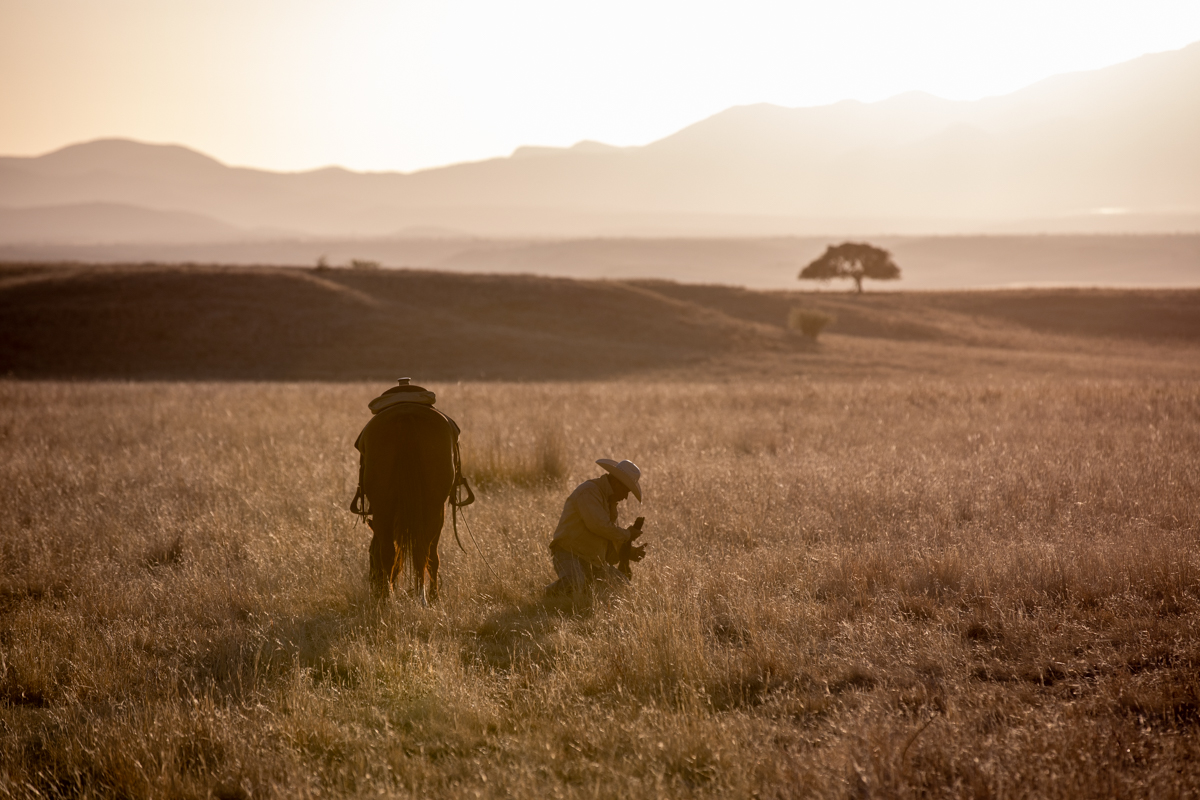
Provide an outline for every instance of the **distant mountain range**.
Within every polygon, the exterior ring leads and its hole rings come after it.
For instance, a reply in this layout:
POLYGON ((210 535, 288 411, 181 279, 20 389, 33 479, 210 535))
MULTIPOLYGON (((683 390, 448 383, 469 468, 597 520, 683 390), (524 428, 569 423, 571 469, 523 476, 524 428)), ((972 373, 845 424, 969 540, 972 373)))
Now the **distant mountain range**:
POLYGON ((914 92, 871 104, 849 101, 821 107, 789 109, 764 104, 732 108, 646 146, 619 148, 587 141, 570 148, 521 147, 508 157, 407 173, 356 173, 336 167, 292 174, 231 167, 184 147, 109 139, 74 145, 40 157, 0 157, 0 243, 183 242, 248 239, 403 236, 430 229, 482 236, 688 236, 1200 231, 1200 49, 1200 42, 1181 50, 1151 55, 1104 69, 1057 76, 1005 96, 961 103, 914 92))
POLYGON ((235 226, 198 214, 175 211, 163 211, 113 203, 81 203, 77 204, 12 209, 0 208, 0 241, 39 244, 109 244, 133 242, 146 243, 205 243, 234 241, 249 238, 247 232, 235 226))

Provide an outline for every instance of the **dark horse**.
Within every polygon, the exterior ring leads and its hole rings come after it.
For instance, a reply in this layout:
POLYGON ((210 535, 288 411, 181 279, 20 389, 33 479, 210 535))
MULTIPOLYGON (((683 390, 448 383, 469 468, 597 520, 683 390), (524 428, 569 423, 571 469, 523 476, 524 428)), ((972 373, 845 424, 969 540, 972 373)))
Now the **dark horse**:
MULTIPOLYGON (((370 585, 373 596, 381 599, 389 595, 405 565, 411 566, 416 597, 423 604, 427 602, 425 575, 428 569, 428 600, 438 599, 438 543, 445 518, 445 506, 457 481, 457 424, 426 403, 400 402, 382 407, 365 426, 354 445, 361 453, 359 494, 350 508, 369 520, 373 535, 370 547, 370 585)), ((371 403, 374 408, 386 395, 371 403)))

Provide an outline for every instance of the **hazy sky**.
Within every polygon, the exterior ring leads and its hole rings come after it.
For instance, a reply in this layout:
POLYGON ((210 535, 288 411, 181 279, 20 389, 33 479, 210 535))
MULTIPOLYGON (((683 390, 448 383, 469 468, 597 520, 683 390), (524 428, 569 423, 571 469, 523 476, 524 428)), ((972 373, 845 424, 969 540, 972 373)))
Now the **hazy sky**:
POLYGON ((567 145, 586 138, 622 145, 647 143, 732 105, 762 102, 801 107, 851 98, 869 101, 916 89, 959 100, 1005 93, 1055 73, 1100 67, 1200 40, 1200 0, 920 0, 847 0, 811 2, 583 2, 336 0, 0 0, 0 154, 31 155, 79 141, 112 136, 186 144, 232 164, 291 170, 337 164, 364 170, 411 169, 507 154, 520 144, 567 145))

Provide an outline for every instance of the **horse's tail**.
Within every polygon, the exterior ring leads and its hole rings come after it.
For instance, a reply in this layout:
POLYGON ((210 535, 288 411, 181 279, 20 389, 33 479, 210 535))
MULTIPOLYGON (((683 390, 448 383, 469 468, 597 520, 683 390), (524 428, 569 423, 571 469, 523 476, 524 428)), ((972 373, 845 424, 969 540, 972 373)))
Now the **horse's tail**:
POLYGON ((405 426, 398 427, 399 440, 394 450, 392 476, 395 503, 392 527, 393 540, 397 551, 393 578, 410 568, 418 584, 423 580, 419 575, 426 567, 429 548, 436 539, 444 520, 444 507, 451 490, 455 475, 452 450, 453 430, 441 416, 412 415, 405 426))
POLYGON ((422 500, 424 492, 424 469, 406 448, 397 453, 394 471, 395 485, 395 497, 393 521, 393 540, 397 550, 393 578, 414 567, 414 550, 425 504, 422 500))

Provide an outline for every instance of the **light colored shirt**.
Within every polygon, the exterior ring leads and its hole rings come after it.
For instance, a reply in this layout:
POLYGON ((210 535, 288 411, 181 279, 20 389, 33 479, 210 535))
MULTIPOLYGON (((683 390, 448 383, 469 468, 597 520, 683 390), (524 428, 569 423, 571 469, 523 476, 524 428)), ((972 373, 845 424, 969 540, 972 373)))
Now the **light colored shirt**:
POLYGON ((595 564, 618 563, 618 547, 630 540, 631 536, 628 531, 616 525, 617 513, 617 504, 606 476, 582 482, 567 498, 550 546, 552 550, 556 549, 571 552, 583 560, 595 564))

